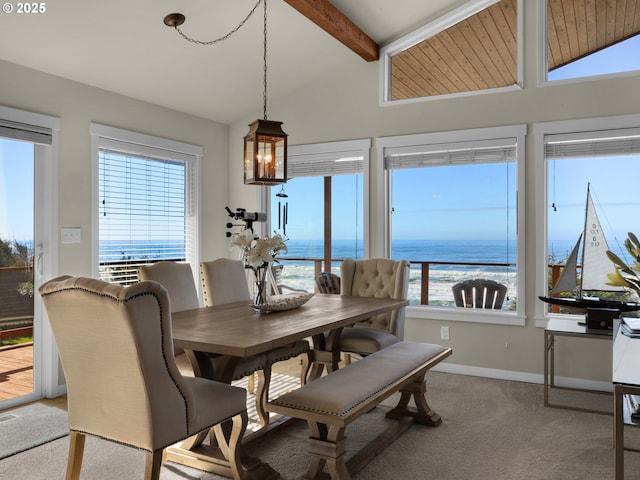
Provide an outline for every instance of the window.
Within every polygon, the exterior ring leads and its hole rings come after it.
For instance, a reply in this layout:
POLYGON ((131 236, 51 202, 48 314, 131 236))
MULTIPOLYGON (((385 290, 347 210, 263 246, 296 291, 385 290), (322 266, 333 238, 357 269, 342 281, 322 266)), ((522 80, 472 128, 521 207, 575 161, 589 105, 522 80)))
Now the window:
MULTIPOLYGON (((543 180, 536 207, 540 213, 537 228, 539 237, 537 241, 538 258, 542 258, 537 275, 540 282, 536 293, 540 296, 548 296, 585 226, 585 210, 588 188, 608 247, 626 261, 632 263, 623 244, 628 232, 638 232, 636 218, 640 201, 640 196, 631 179, 640 161, 640 115, 546 123, 535 125, 539 167, 539 177, 543 180)), ((536 307, 537 318, 541 319, 549 314, 573 314, 570 310, 540 302, 536 307)), ((624 294, 609 291, 611 287, 604 285, 601 290, 585 289, 589 295, 614 300, 626 300, 624 294)), ((585 273, 592 279, 593 264, 582 260, 582 246, 577 259, 578 266, 577 285, 585 273)), ((603 267, 599 269, 602 284, 609 282, 605 274, 614 272, 614 264, 603 258, 603 267)), ((575 297, 577 292, 570 290, 563 293, 559 292, 553 295, 575 297)))
POLYGON ((640 57, 637 53, 640 46, 640 0, 616 0, 587 2, 575 0, 549 0, 540 3, 541 14, 546 20, 546 43, 540 50, 546 54, 541 57, 544 63, 541 72, 545 75, 542 80, 551 81, 580 78, 599 75, 636 71, 640 71, 640 57))
POLYGON ((190 262, 196 273, 198 262, 197 182, 201 149, 193 146, 98 125, 92 125, 97 168, 96 206, 98 239, 97 269, 100 279, 124 285, 137 282, 137 270, 140 265, 164 260, 190 262))
POLYGON ((331 270, 339 274, 340 260, 346 258, 364 258, 367 245, 363 234, 368 230, 365 224, 367 207, 365 203, 369 154, 370 139, 289 147, 288 166, 288 180, 286 185, 271 187, 271 227, 287 237, 288 253, 280 258, 291 258, 284 263, 282 284, 313 291, 314 287, 313 280, 318 273, 331 270))
POLYGON ((388 219, 388 254, 391 258, 408 260, 412 263, 409 293, 411 316, 428 318, 432 315, 442 319, 514 324, 524 324, 524 261, 524 237, 517 233, 523 231, 523 204, 517 200, 524 192, 523 144, 526 127, 516 126, 443 133, 382 138, 378 140, 378 151, 384 162, 388 219), (497 281, 508 287, 508 296, 499 312, 455 307, 452 287, 461 280, 483 278, 497 281))
POLYGON ((382 102, 394 102, 462 94, 500 89, 513 89, 522 84, 521 13, 522 9, 521 0, 473 0, 381 49, 381 92, 382 102))

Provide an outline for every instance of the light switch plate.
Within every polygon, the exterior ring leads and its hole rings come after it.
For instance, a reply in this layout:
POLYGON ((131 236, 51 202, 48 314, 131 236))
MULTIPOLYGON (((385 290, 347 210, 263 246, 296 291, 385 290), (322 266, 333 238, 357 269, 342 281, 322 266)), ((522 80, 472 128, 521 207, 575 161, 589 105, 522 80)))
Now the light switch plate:
POLYGON ((61 243, 66 244, 81 243, 81 228, 77 227, 72 228, 61 228, 61 243))

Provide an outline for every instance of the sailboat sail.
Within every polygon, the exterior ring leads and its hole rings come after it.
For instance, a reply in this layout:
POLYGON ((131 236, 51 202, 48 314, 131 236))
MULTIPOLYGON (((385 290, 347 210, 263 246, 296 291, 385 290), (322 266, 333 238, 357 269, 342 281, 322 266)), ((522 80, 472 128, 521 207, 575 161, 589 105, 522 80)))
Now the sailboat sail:
POLYGON ((576 298, 558 297, 538 297, 547 303, 577 308, 613 308, 623 311, 631 311, 640 310, 640 303, 601 299, 583 296, 583 292, 590 291, 625 291, 623 287, 615 287, 607 284, 608 280, 607 274, 611 272, 614 267, 606 254, 609 248, 594 207, 589 189, 588 188, 586 207, 584 230, 566 262, 565 266, 552 290, 553 295, 563 292, 576 292, 576 298), (582 264, 580 282, 577 281, 577 263, 578 253, 582 242, 582 264))
POLYGON ((582 233, 570 254, 560 275, 552 290, 552 294, 556 294, 564 292, 572 292, 577 290, 577 259, 582 238, 582 233))
POLYGON ((582 291, 623 291, 623 288, 607 285, 608 279, 607 274, 612 271, 612 264, 606 254, 609 249, 608 244, 595 209, 589 189, 588 188, 584 229, 567 260, 563 270, 552 290, 553 294, 570 291, 577 291, 578 296, 582 296, 582 291), (582 242, 582 265, 580 283, 577 282, 577 256, 582 242))
POLYGON ((623 291, 623 288, 607 285, 608 279, 606 275, 612 271, 612 263, 607 256, 606 253, 609 248, 594 207, 591 196, 588 190, 587 201, 587 208, 585 224, 583 252, 581 286, 581 291, 623 291))

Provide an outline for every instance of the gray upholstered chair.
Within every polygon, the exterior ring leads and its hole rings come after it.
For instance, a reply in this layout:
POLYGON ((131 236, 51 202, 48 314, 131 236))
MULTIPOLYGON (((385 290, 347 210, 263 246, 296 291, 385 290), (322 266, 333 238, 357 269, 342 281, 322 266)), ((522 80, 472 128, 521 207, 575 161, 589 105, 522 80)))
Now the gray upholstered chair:
POLYGON ((46 282, 39 289, 58 347, 66 379, 70 435, 70 443, 66 478, 74 480, 80 477, 85 439, 88 434, 147 451, 145 480, 159 479, 164 448, 212 428, 230 463, 234 478, 239 479, 244 477, 238 449, 247 425, 246 390, 202 378, 185 377, 181 375, 174 360, 169 299, 166 289, 156 282, 143 282, 127 287, 111 284, 95 279, 63 276, 46 282))
MULTIPOLYGON (((169 261, 163 261, 140 267, 138 272, 139 280, 156 281, 166 288, 169 295, 172 312, 201 308, 195 283, 190 264, 186 263, 169 261)), ((257 356, 240 359, 233 374, 233 380, 237 380, 246 376, 250 378, 252 385, 253 373, 265 367, 267 360, 267 355, 257 355, 257 356)), ((192 363, 182 351, 176 354, 176 361, 183 375, 194 376, 192 363)), ((254 391, 252 386, 249 391, 254 391)))
MULTIPOLYGON (((204 306, 210 306, 243 301, 250 302, 251 298, 245 273, 245 269, 242 261, 223 258, 201 263, 200 268, 204 306)), ((265 409, 268 401, 269 390, 273 363, 284 361, 302 355, 303 366, 301 370, 301 383, 304 383, 302 372, 306 370, 308 363, 309 342, 305 340, 299 340, 289 345, 273 349, 267 353, 267 362, 263 369, 257 371, 258 375, 258 384, 256 394, 256 407, 261 425, 269 424, 269 412, 265 409)), ((253 390, 250 384, 249 391, 253 390)))
MULTIPOLYGON (((141 266, 138 271, 138 279, 141 281, 155 281, 163 285, 168 292, 172 313, 186 310, 195 309, 200 307, 196 286, 190 264, 186 263, 167 261, 161 261, 157 263, 141 266)), ((189 360, 182 349, 175 348, 176 361, 177 365, 183 375, 193 376, 193 370, 189 360)))
POLYGON ((455 303, 457 307, 461 307, 479 309, 501 309, 507 293, 507 287, 504 285, 489 279, 472 279, 457 283, 452 288, 455 303))
MULTIPOLYGON (((345 259, 341 265, 341 296, 350 296, 384 298, 407 299, 410 268, 409 262, 404 260, 396 261, 385 259, 378 258, 361 260, 345 259)), ((341 350, 348 354, 346 360, 348 364, 350 354, 368 355, 404 339, 405 307, 388 313, 379 315, 358 323, 353 327, 345 328, 341 334, 340 341, 341 350)))

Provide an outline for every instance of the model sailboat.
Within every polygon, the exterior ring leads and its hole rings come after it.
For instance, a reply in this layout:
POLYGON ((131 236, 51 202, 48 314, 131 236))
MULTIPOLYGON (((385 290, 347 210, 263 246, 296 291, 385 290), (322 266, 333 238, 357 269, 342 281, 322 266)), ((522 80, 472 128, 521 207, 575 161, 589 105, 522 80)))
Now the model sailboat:
POLYGON ((589 188, 587 188, 587 196, 584 229, 570 255, 560 276, 552 289, 552 295, 564 292, 574 292, 576 297, 538 297, 543 301, 552 304, 576 308, 605 308, 626 311, 640 310, 640 303, 609 300, 602 300, 596 297, 585 296, 585 292, 623 292, 625 288, 608 285, 607 274, 613 272, 614 266, 607 256, 608 244, 593 204, 589 188), (582 267, 579 282, 577 274, 578 256, 582 245, 582 267))

